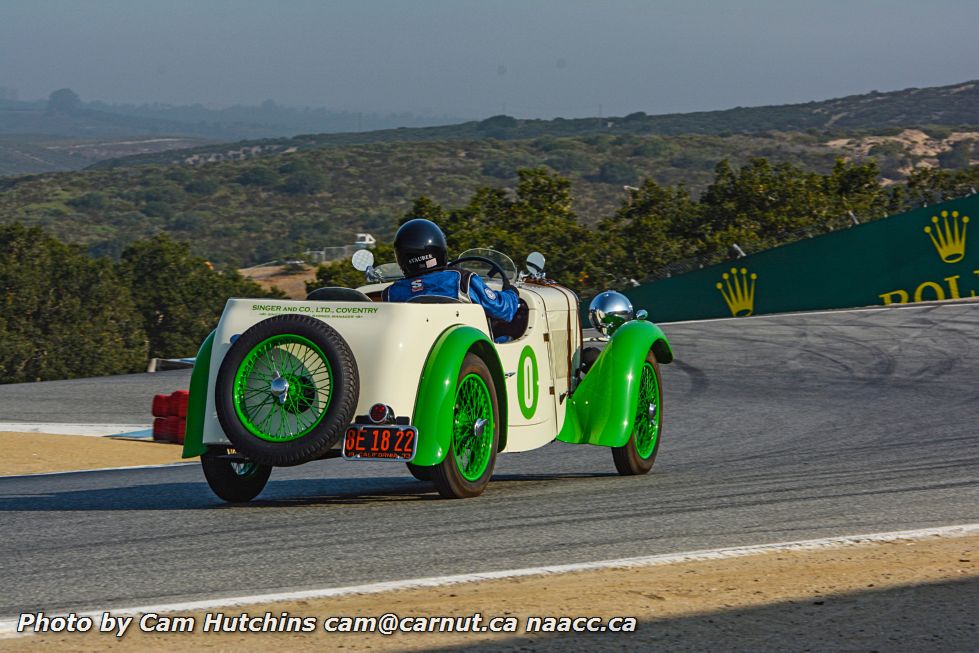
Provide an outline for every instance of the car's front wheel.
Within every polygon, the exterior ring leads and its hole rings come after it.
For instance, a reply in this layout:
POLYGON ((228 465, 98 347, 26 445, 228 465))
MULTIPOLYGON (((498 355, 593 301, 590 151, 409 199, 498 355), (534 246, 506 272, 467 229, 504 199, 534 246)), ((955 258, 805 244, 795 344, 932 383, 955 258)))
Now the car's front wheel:
POLYGON ((648 473, 653 466, 661 439, 662 421, 662 389, 660 373, 653 353, 649 351, 642 367, 639 384, 639 395, 630 438, 624 446, 612 448, 613 458, 616 469, 622 475, 638 475, 648 473))
POLYGON ((250 461, 233 459, 234 450, 221 447, 211 449, 201 457, 202 468, 206 479, 213 492, 220 498, 228 502, 235 503, 247 502, 256 497, 265 488, 271 472, 271 467, 250 461))
POLYGON ((477 496, 483 492, 493 473, 499 440, 499 410, 496 388, 486 363, 472 352, 465 356, 458 378, 453 414, 452 433, 449 450, 441 463, 432 468, 431 479, 442 497, 449 498, 467 498, 477 496))

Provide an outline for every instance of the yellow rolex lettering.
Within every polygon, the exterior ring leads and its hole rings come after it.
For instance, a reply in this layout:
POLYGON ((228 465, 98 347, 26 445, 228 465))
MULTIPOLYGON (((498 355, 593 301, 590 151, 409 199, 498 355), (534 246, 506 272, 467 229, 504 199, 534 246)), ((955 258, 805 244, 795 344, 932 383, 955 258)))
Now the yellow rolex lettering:
MULTIPOLYGON (((909 295, 907 291, 903 290, 896 290, 879 295, 883 300, 884 305, 889 305, 894 303, 901 304, 908 303, 909 295)), ((976 274, 979 274, 978 270, 976 274)))
POLYGON ((932 289, 935 295, 935 300, 944 300, 946 297, 943 288, 938 283, 927 281, 919 285, 915 291, 914 296, 914 302, 919 302, 923 301, 923 296, 925 289, 930 288, 932 289))
POLYGON ((960 277, 960 275, 955 275, 950 277, 946 277, 945 280, 947 283, 950 291, 949 298, 954 299, 960 298, 960 293, 958 284, 958 280, 960 277))

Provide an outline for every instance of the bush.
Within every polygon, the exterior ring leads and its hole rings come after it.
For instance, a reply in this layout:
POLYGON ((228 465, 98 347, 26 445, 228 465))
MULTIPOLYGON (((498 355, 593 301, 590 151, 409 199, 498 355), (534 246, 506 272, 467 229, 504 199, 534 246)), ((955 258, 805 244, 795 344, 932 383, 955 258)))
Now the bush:
POLYGON ((142 211, 146 216, 153 217, 160 217, 165 219, 169 219, 173 216, 174 211, 171 205, 162 201, 149 201, 145 206, 142 211))
POLYGON ((0 382, 8 383, 118 374, 141 370, 146 364, 147 344, 140 317, 134 306, 129 289, 107 260, 92 259, 76 248, 61 243, 41 230, 14 224, 0 226, 0 288, 5 289, 6 297, 0 304, 0 382))
POLYGON ((573 151, 559 151, 544 161, 545 165, 559 172, 564 173, 583 172, 591 169, 593 164, 591 159, 587 156, 581 153, 573 151))
POLYGON ((229 297, 263 297, 272 295, 236 272, 224 273, 216 271, 205 259, 192 255, 187 244, 173 241, 164 234, 150 239, 135 242, 124 251, 117 267, 119 274, 129 285, 149 342, 149 356, 154 357, 185 357, 194 355, 202 341, 214 327, 229 297))
POLYGON ((220 187, 216 181, 209 179, 195 179, 186 184, 183 189, 187 192, 198 195, 207 196, 214 194, 220 187))
POLYGON ((295 195, 308 195, 317 193, 323 190, 327 184, 327 178, 322 174, 312 170, 300 170, 290 174, 285 180, 281 188, 287 193, 295 195))
POLYGON ((261 186, 270 187, 279 183, 280 179, 279 174, 275 171, 265 166, 257 165, 246 169, 237 177, 236 181, 243 185, 261 186))
POLYGON ((955 143, 950 149, 939 154, 937 158, 941 167, 946 168, 965 168, 969 166, 977 142, 968 140, 963 140, 955 143))
POLYGON ((638 178, 638 171, 631 165, 622 161, 610 161, 603 164, 596 175, 596 180, 603 183, 618 184, 632 184, 636 182, 638 178))
POLYGON ((69 199, 65 203, 69 206, 82 211, 99 210, 104 209, 108 203, 104 194, 97 192, 90 192, 75 198, 69 199))

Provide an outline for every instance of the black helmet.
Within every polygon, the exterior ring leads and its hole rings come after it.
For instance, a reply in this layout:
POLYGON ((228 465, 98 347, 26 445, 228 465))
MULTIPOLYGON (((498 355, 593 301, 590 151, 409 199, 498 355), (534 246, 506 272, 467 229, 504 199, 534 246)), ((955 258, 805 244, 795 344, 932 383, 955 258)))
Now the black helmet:
POLYGON ((400 226, 394 241, 394 246, 398 263, 404 274, 409 277, 440 269, 447 265, 447 245, 445 236, 441 229, 433 222, 426 219, 413 219, 400 226))

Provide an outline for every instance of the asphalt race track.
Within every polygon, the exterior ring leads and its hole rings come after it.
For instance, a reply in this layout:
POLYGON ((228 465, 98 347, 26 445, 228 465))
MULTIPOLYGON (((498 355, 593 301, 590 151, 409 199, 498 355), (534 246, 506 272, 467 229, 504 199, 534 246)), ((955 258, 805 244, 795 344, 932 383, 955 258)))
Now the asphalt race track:
MULTIPOLYGON (((538 451, 501 457, 488 492, 477 500, 441 501, 430 487, 411 478, 400 464, 329 461, 274 471, 268 488, 253 504, 225 506, 209 492, 198 465, 0 479, 0 530, 3 534, 0 618, 32 610, 96 609, 655 554, 718 547, 979 522, 979 303, 740 319, 665 325, 679 360, 662 371, 666 392, 664 440, 652 475, 632 479, 616 476, 608 449, 552 444, 538 451)), ((186 371, 145 376, 0 387, 0 412, 6 420, 129 422, 145 418, 151 393, 186 386, 186 371)))

